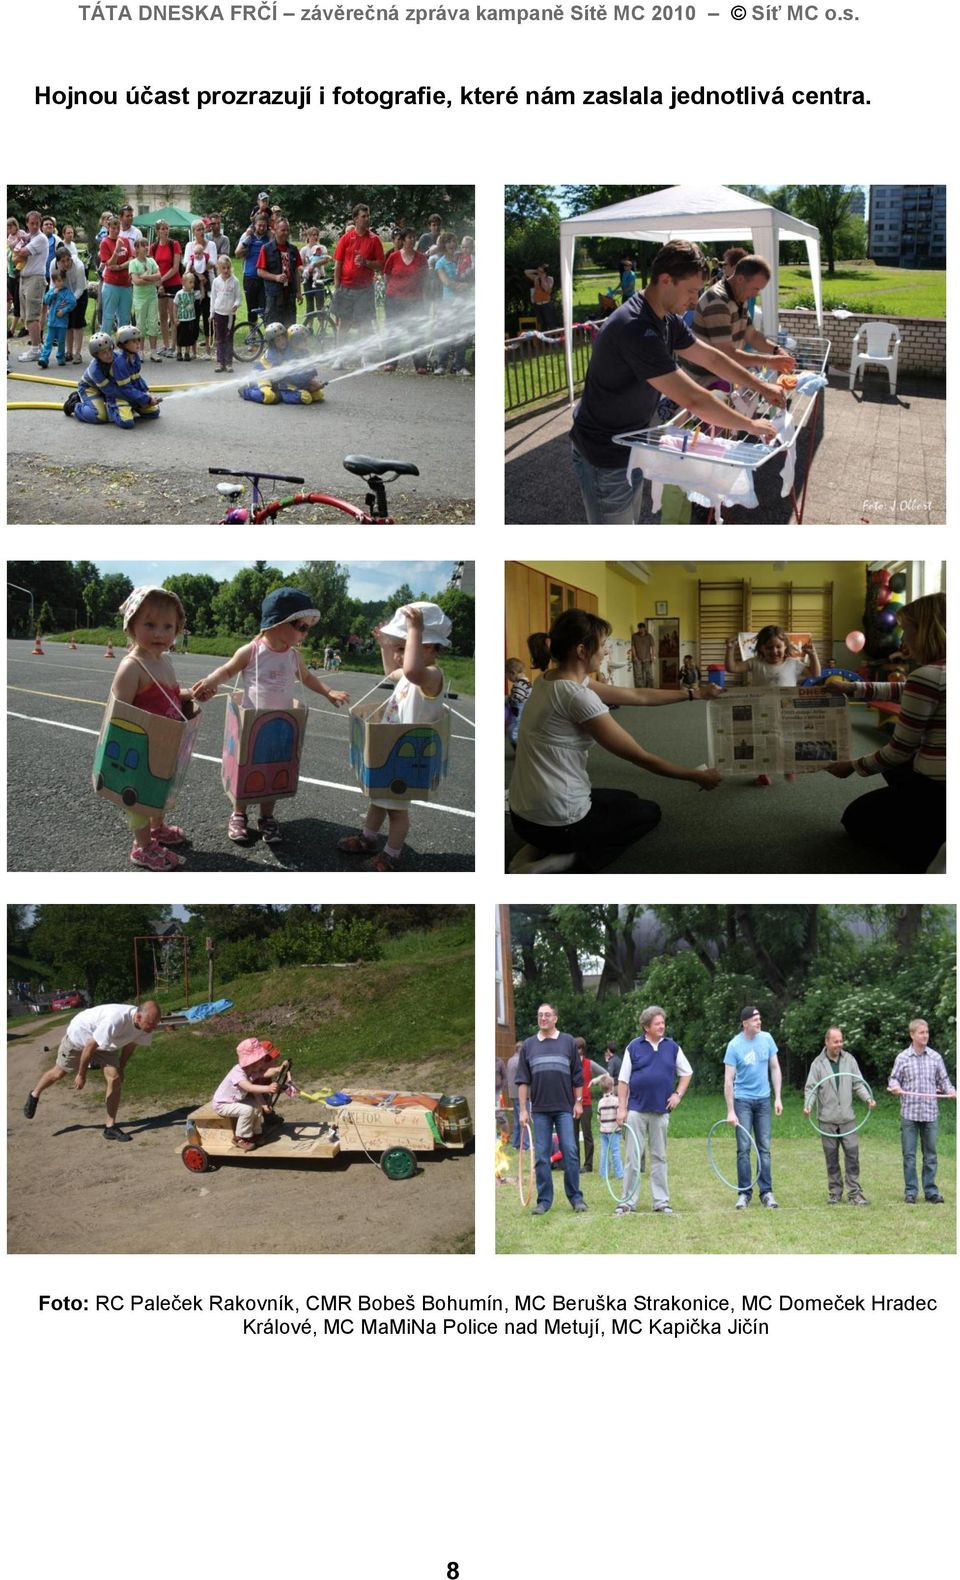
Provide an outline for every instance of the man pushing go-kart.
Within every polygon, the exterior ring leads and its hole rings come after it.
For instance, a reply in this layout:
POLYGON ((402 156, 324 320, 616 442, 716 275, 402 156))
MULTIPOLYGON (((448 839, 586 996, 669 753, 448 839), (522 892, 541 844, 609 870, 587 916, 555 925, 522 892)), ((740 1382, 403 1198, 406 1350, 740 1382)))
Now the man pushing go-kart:
POLYGON ((162 1015, 156 1001, 148 1000, 141 1006, 107 1004, 83 1009, 69 1022, 59 1047, 55 1065, 44 1073, 28 1095, 22 1111, 27 1119, 33 1119, 44 1090, 72 1073, 75 1090, 83 1090, 89 1068, 101 1069, 106 1085, 106 1106, 107 1122, 102 1133, 105 1140, 126 1142, 131 1139, 116 1123, 122 1088, 124 1069, 138 1046, 149 1046, 162 1015))

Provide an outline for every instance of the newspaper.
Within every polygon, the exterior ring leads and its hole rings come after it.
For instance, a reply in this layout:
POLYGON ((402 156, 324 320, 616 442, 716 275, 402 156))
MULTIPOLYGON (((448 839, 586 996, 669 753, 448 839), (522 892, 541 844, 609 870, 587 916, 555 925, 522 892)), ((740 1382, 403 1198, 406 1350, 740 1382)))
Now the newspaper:
POLYGON ((851 758, 847 697, 829 688, 764 688, 735 688, 707 704, 708 762, 725 774, 754 776, 763 773, 804 773, 823 768, 825 764, 851 758))

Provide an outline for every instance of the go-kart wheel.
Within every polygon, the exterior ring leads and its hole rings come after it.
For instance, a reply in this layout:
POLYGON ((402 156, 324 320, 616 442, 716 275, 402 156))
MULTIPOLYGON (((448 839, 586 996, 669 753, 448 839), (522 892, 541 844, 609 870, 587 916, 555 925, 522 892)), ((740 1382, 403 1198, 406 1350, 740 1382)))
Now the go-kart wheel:
POLYGON ((416 1162, 413 1153, 407 1148, 403 1146, 393 1146, 384 1152, 380 1160, 380 1167, 388 1178, 392 1180, 407 1180, 416 1172, 416 1162))
POLYGON ((184 1164, 191 1172, 201 1173, 210 1172, 211 1164, 209 1156, 203 1148, 195 1144, 187 1144, 182 1148, 181 1157, 184 1164))

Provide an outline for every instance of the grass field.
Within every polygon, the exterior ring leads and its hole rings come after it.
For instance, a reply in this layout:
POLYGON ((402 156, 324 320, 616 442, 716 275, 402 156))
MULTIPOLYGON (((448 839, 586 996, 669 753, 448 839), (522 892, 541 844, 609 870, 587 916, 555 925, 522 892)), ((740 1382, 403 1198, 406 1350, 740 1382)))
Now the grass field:
MULTIPOLYGON (((946 316, 946 271, 901 269, 875 266, 868 259, 838 263, 834 277, 821 276, 824 309, 843 305, 854 311, 923 318, 942 318, 946 316)), ((779 269, 779 304, 782 309, 812 304, 811 273, 807 266, 784 266, 779 269)), ((618 284, 619 276, 615 270, 605 274, 574 276, 574 303, 577 308, 596 309, 598 293, 618 284)))
MULTIPOLYGON (((239 980, 215 983, 214 996, 233 999, 232 1011, 186 1029, 160 1032, 150 1050, 139 1050, 125 1072, 124 1101, 135 1105, 145 1100, 199 1103, 207 1099, 236 1060, 235 1049, 242 1036, 257 1035, 272 1041, 293 1064, 296 1083, 306 1088, 340 1086, 351 1081, 399 1079, 404 1067, 429 1069, 432 1088, 439 1091, 449 1084, 463 1085, 474 1064, 474 964, 472 930, 466 923, 420 934, 410 933, 387 944, 383 961, 339 966, 302 965, 249 974, 239 980)), ((158 1001, 167 1013, 184 1007, 181 993, 162 993, 158 1001)), ((93 1106, 102 1102, 102 1083, 95 1077, 86 1089, 93 1106)), ((191 994, 192 1003, 207 997, 205 989, 191 994)))
MULTIPOLYGON (((820 1139, 802 1116, 800 1094, 789 1095, 786 1115, 773 1121, 773 1180, 780 1211, 761 1208, 755 1195, 747 1211, 735 1211, 735 1192, 721 1184, 710 1167, 704 1142, 708 1128, 724 1111, 722 1097, 705 1095, 685 1099, 671 1123, 668 1157, 672 1218, 651 1212, 648 1175, 643 1175, 638 1211, 619 1220, 613 1216, 615 1202, 597 1173, 581 1176, 589 1213, 573 1215, 563 1194, 562 1173, 554 1172, 554 1208, 547 1216, 535 1217, 521 1207, 516 1182, 516 1153, 508 1153, 514 1168, 508 1185, 496 1186, 496 1249, 499 1254, 794 1254, 954 1254, 956 1247, 956 1123, 953 1103, 942 1104, 938 1180, 946 1205, 904 1204, 897 1103, 884 1095, 860 1136, 861 1183, 870 1207, 826 1207, 826 1175, 820 1139)), ((735 1178, 734 1135, 715 1139, 715 1154, 726 1177, 735 1178)), ((594 1165, 599 1168, 599 1140, 594 1165)))
MULTIPOLYGON (((108 640, 113 643, 120 657, 126 648, 126 635, 120 628, 98 627, 65 632, 43 637, 47 642, 68 643, 72 638, 80 645, 105 646, 108 640)), ((249 635, 197 636, 191 632, 189 652, 219 657, 229 657, 244 643, 250 640, 249 635)), ((473 696, 475 680, 475 660, 470 657, 450 655, 444 657, 442 666, 446 677, 452 688, 473 696)), ((382 665, 370 657, 343 664, 343 671, 374 674, 382 671, 382 665)))

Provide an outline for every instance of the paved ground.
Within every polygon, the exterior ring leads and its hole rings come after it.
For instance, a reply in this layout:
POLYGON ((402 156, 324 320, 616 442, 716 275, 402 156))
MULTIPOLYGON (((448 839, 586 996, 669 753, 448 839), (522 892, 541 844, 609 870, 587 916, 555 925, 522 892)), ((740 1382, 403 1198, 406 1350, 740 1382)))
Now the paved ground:
MULTIPOLYGON (((437 1153, 418 1155, 418 1172, 408 1181, 392 1182, 361 1153, 301 1166, 292 1160, 228 1159, 211 1173, 193 1176, 180 1161, 185 1119, 199 1098, 174 1108, 144 1099, 124 1101, 119 1118, 133 1140, 128 1144, 103 1142, 102 1080, 95 1073, 82 1096, 66 1080, 45 1093, 32 1122, 22 1117, 23 1100, 40 1072, 51 1065, 57 1038, 32 1025, 8 1035, 8 1250, 12 1253, 195 1253, 469 1253, 474 1245, 474 1156, 437 1153)), ((437 1090, 437 1071, 427 1067, 382 1075, 389 1087, 437 1090)), ((289 1098, 280 1107, 286 1119, 313 1118, 312 1105, 289 1098)), ((466 1092, 473 1106, 472 1071, 463 1069, 452 1089, 466 1092)))
MULTIPOLYGON (((901 379, 896 398, 889 396, 886 377, 867 375, 865 389, 849 392, 845 381, 834 377, 825 393, 822 429, 815 436, 814 454, 803 524, 944 524, 946 507, 946 388, 936 382, 901 379)), ((506 519, 509 524, 582 524, 582 505, 569 460, 570 408, 564 403, 516 421, 506 429, 506 519)), ((781 502, 777 488, 762 492, 758 511, 726 511, 723 518, 731 524, 773 525, 794 520, 789 500, 781 502)), ((806 463, 805 434, 798 442, 798 481, 806 463)), ((777 462, 771 462, 758 476, 773 482, 777 462)), ((706 519, 694 506, 693 521, 706 519)))
MULTIPOLYGON (((93 750, 114 666, 93 645, 72 653, 64 644, 46 644, 45 657, 31 657, 29 642, 8 642, 8 868, 21 871, 130 871, 137 883, 149 875, 127 866, 130 843, 122 811, 93 792, 90 779, 93 750)), ((354 786, 348 762, 349 723, 345 710, 336 713, 321 697, 311 697, 299 793, 277 807, 285 842, 271 849, 257 839, 249 848, 234 845, 225 836, 229 805, 219 781, 224 707, 223 694, 206 705, 194 759, 177 805, 176 818, 193 842, 183 872, 247 870, 356 871, 357 861, 336 851, 337 838, 358 828, 366 802, 354 786)), ((459 695, 450 702, 464 718, 452 718, 451 769, 437 802, 412 807, 406 866, 411 871, 474 870, 474 771, 473 724, 474 698, 459 695)), ((176 657, 181 684, 190 685, 222 660, 190 653, 176 657)), ((356 701, 375 683, 374 675, 346 672, 337 681, 356 701)))
MULTIPOLYGON (((12 522, 101 523, 119 519, 127 523, 216 522, 222 513, 209 465, 238 469, 255 465, 304 478, 311 490, 334 492, 362 505, 365 487, 342 468, 343 455, 357 453, 413 461, 421 473, 387 492, 393 516, 408 523, 472 521, 474 489, 474 392, 472 379, 375 373, 333 381, 322 405, 260 407, 237 398, 240 375, 215 377, 211 361, 185 366, 168 361, 146 365, 147 382, 168 383, 213 379, 216 387, 195 396, 166 396, 160 418, 128 430, 79 424, 52 410, 8 412, 8 519, 12 522)), ((8 401, 52 400, 61 402, 69 392, 60 385, 42 385, 43 372, 13 362, 7 371, 31 374, 32 382, 8 382, 8 401)), ((302 511, 290 521, 345 519, 328 513, 302 511)), ((48 370, 63 377, 81 369, 48 370)))

